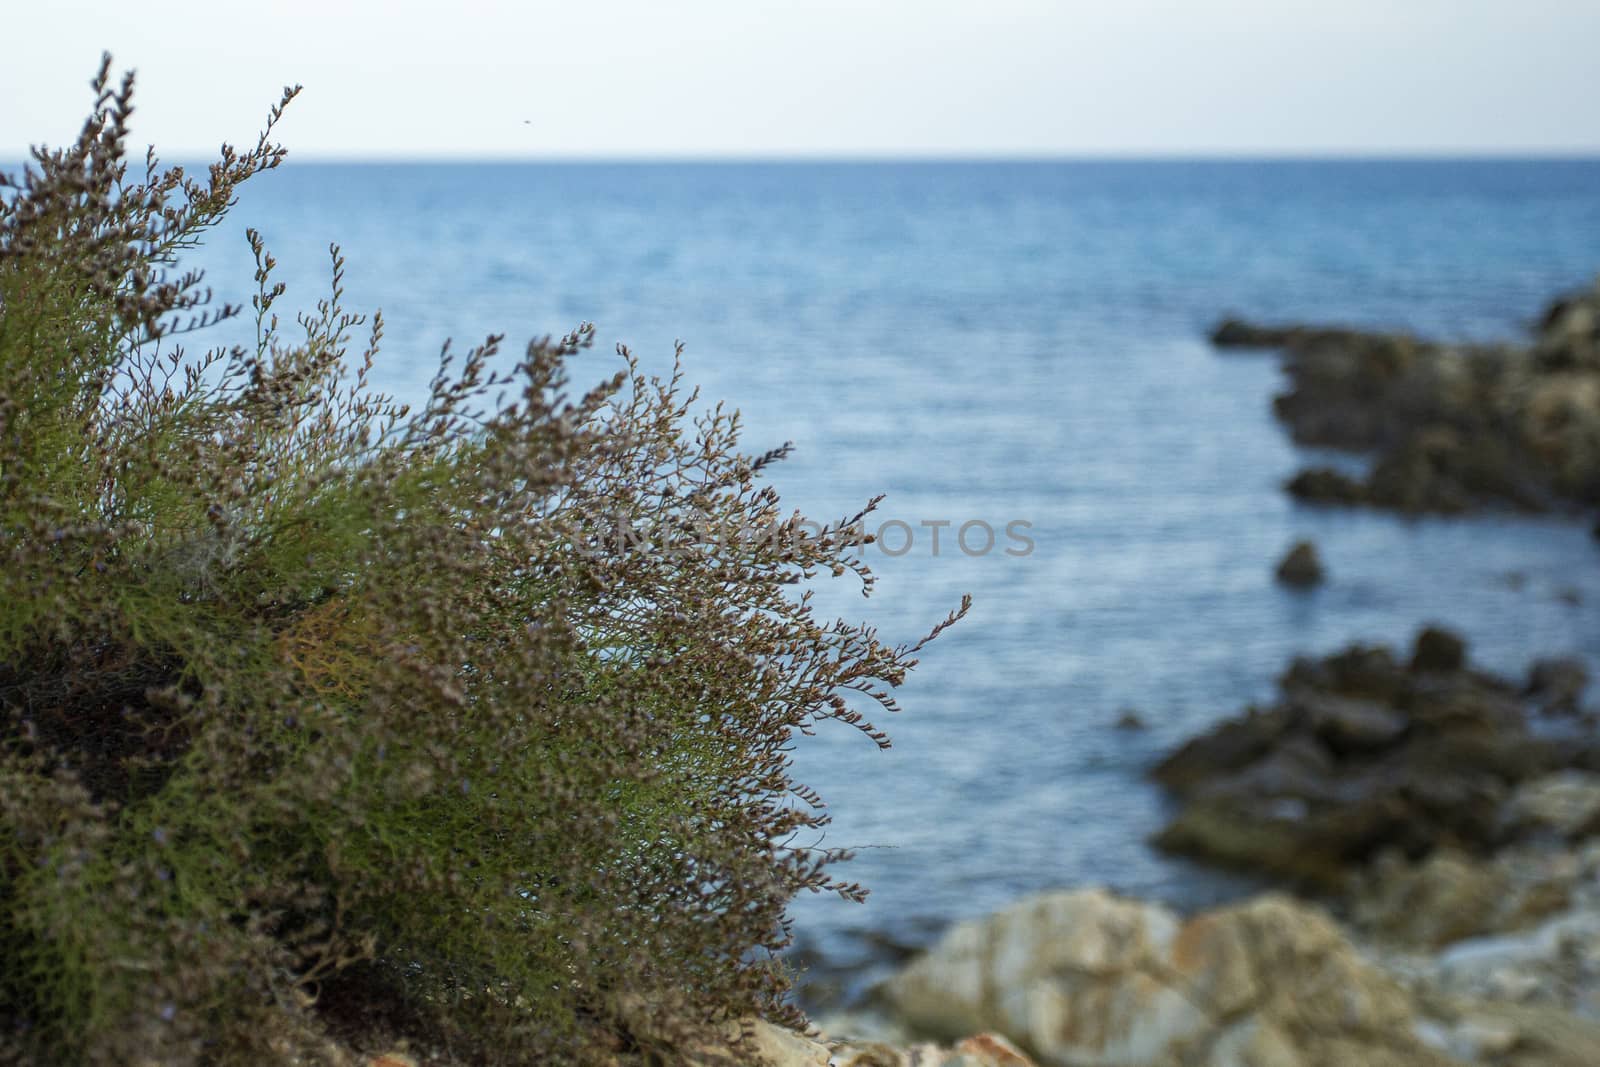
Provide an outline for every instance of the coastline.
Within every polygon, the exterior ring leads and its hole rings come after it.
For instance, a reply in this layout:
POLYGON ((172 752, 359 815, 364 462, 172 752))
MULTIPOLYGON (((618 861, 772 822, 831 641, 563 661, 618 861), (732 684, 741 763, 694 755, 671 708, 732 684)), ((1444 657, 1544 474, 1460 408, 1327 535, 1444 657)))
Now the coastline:
MULTIPOLYGON (((1600 708, 1590 704, 1585 664, 1569 657, 1544 657, 1515 680, 1475 667, 1465 642, 1444 624, 1422 627, 1408 651, 1359 644, 1319 660, 1298 658, 1280 679, 1280 701, 1226 720, 1169 754, 1150 774, 1180 805, 1155 845, 1264 879, 1275 889, 1192 917, 1090 887, 1035 895, 987 917, 957 924, 923 953, 886 941, 885 953, 905 958, 866 997, 816 1021, 825 1032, 898 1042, 995 1030, 1047 1065, 1432 1064, 1585 1065, 1600 1058, 1600 708), (1333 994, 1348 1007, 1323 1019, 1292 1004, 1333 994)), ((1551 304, 1529 345, 1456 346, 1342 329, 1256 327, 1230 319, 1212 335, 1220 347, 1278 347, 1290 386, 1273 408, 1297 443, 1346 450, 1369 463, 1364 477, 1315 467, 1284 486, 1303 503, 1449 515, 1499 510, 1552 512, 1585 524, 1600 513, 1600 285, 1551 304)))

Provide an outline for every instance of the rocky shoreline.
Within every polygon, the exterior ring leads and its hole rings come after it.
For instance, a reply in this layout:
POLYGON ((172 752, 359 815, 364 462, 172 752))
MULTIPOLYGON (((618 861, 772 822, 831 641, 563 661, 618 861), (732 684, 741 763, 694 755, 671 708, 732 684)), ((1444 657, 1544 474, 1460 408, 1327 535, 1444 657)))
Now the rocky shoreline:
POLYGON ((1280 349, 1288 388, 1274 400, 1274 411, 1297 443, 1371 456, 1370 469, 1360 477, 1326 465, 1302 469, 1285 487, 1298 499, 1319 504, 1372 506, 1408 513, 1457 514, 1484 507, 1595 514, 1600 510, 1600 283, 1590 290, 1559 299, 1546 308, 1530 341, 1522 345, 1453 344, 1427 341, 1408 335, 1305 326, 1265 326, 1229 318, 1214 329, 1211 340, 1219 347, 1280 349))
POLYGON ((875 990, 864 1010, 817 1020, 843 1050, 874 1049, 875 1059, 834 1061, 895 1066, 948 1061, 911 1058, 916 1041, 953 1041, 975 1033, 999 1033, 1045 1067, 1461 1067, 1589 1067, 1600 1062, 1600 750, 1595 711, 1582 703, 1588 678, 1577 661, 1543 661, 1516 682, 1473 668, 1462 640, 1433 626, 1422 631, 1407 656, 1360 645, 1320 660, 1298 659, 1284 675, 1281 701, 1219 724, 1157 764, 1151 775, 1183 804, 1157 845, 1276 878, 1285 889, 1186 918, 1160 904, 1125 899, 1098 887, 1040 894, 986 918, 960 923, 875 990))
MULTIPOLYGON (((1034 1063, 1048 1067, 1584 1067, 1600 1064, 1600 709, 1587 703, 1589 672, 1578 658, 1541 659, 1512 679, 1476 667, 1462 638, 1432 624, 1405 650, 1359 644, 1322 658, 1297 658, 1280 678, 1278 699, 1225 720, 1171 752, 1149 774, 1176 802, 1175 816, 1151 841, 1159 849, 1266 878, 1276 890, 1190 917, 1096 887, 1048 892, 952 928, 847 1011, 817 1017, 816 1046, 833 1058, 780 1060, 857 1067, 1034 1063)), ((1453 515, 1486 507, 1580 515, 1600 510, 1600 282, 1593 290, 1552 303, 1528 345, 1455 345, 1353 330, 1224 322, 1211 338, 1220 347, 1281 348, 1288 387, 1273 406, 1296 442, 1370 456, 1366 475, 1313 466, 1286 485, 1301 501, 1453 515)), ((1322 576, 1313 545, 1297 545, 1278 570, 1279 581, 1304 588, 1322 576)))

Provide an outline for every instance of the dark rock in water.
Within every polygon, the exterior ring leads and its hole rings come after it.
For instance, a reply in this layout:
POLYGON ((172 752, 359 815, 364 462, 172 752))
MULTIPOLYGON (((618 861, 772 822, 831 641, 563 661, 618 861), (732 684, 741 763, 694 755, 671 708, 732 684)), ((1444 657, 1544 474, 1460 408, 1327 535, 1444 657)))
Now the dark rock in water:
POLYGON ((1384 750, 1398 741, 1410 726, 1410 717, 1405 713, 1378 701, 1350 698, 1328 693, 1309 693, 1297 698, 1297 708, 1306 718, 1312 732, 1330 749, 1341 756, 1384 750))
POLYGON ((1589 682, 1588 670, 1583 660, 1577 657, 1555 657, 1538 660, 1531 666, 1523 694, 1538 703, 1546 712, 1573 713, 1579 710, 1581 697, 1589 682))
POLYGON ((1341 505, 1368 505, 1412 513, 1455 513, 1486 505, 1533 511, 1600 505, 1600 287, 1553 304, 1530 345, 1469 346, 1432 343, 1403 335, 1296 326, 1258 326, 1232 318, 1217 327, 1212 340, 1223 346, 1282 347, 1289 386, 1274 402, 1274 410, 1298 443, 1372 453, 1375 461, 1367 478, 1354 478, 1325 469, 1306 471, 1287 484, 1298 499, 1341 505))
POLYGON ((1361 505, 1369 502, 1369 492, 1363 483, 1333 468, 1309 468, 1298 473, 1285 484, 1287 491, 1297 499, 1312 503, 1351 506, 1361 505))
POLYGON ((1400 704, 1409 693, 1412 682, 1405 668, 1398 663, 1389 648, 1356 644, 1321 660, 1297 657, 1279 683, 1286 693, 1297 689, 1324 690, 1348 697, 1366 698, 1394 705, 1400 704))
POLYGON ((1147 725, 1142 716, 1135 709, 1127 708, 1120 712, 1115 722, 1115 727, 1120 730, 1129 731, 1140 731, 1146 729, 1147 725))
POLYGON ((1541 365, 1552 370, 1568 370, 1600 367, 1600 279, 1589 291, 1557 299, 1548 307, 1539 325, 1535 351, 1541 365))
POLYGON ((1461 670, 1466 660, 1466 642, 1458 635, 1441 627, 1429 626, 1422 630, 1417 637, 1411 662, 1411 671, 1449 672, 1461 670))
POLYGON ((1275 572, 1278 582, 1297 587, 1309 587, 1320 583, 1324 578, 1324 570, 1315 545, 1311 542, 1302 540, 1296 543, 1278 564, 1275 572))
POLYGON ((1292 342, 1298 333, 1292 329, 1284 329, 1254 325, 1235 318, 1226 318, 1212 330, 1210 337, 1212 344, 1221 347, 1255 347, 1259 348, 1280 347, 1292 342))
MULTIPOLYGON (((1185 802, 1175 819, 1154 839, 1159 848, 1331 889, 1350 871, 1388 848, 1417 859, 1444 845, 1484 853, 1505 843, 1505 800, 1518 785, 1567 769, 1591 770, 1600 763, 1600 745, 1533 734, 1513 683, 1470 668, 1463 639, 1449 631, 1431 626, 1419 634, 1408 665, 1382 647, 1355 646, 1319 660, 1298 658, 1281 679, 1282 698, 1268 709, 1254 709, 1189 741, 1153 769, 1152 776, 1185 802)), ((1550 668, 1537 676, 1550 692, 1572 684, 1570 676, 1550 668)))
POLYGON ((1322 344, 1337 345, 1358 341, 1368 335, 1346 328, 1297 325, 1277 326, 1251 323, 1236 317, 1227 317, 1216 325, 1210 333, 1210 343, 1221 348, 1268 348, 1306 347, 1322 344))
POLYGON ((1151 773, 1154 779, 1171 789, 1182 792, 1223 774, 1244 768, 1272 750, 1289 726, 1289 715, 1281 709, 1268 712, 1251 711, 1242 717, 1225 721, 1206 734, 1193 738, 1156 766, 1151 773))

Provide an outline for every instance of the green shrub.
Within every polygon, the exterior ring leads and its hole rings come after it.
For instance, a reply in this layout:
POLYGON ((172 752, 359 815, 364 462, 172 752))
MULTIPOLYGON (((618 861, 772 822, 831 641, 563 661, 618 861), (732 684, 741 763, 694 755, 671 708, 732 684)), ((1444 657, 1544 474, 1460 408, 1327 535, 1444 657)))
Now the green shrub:
POLYGON ((871 628, 817 618, 802 591, 808 578, 856 574, 870 590, 858 521, 815 527, 782 513, 760 473, 785 453, 739 454, 737 415, 699 410, 679 378, 647 379, 624 349, 622 371, 584 395, 568 394, 564 366, 593 340, 590 326, 499 367, 500 337, 443 364, 425 403, 409 411, 367 384, 382 329, 342 310, 337 249, 331 296, 289 325, 278 320, 272 258, 256 236, 255 346, 186 350, 192 335, 242 309, 216 308, 180 256, 232 206, 239 184, 283 160, 268 129, 249 152, 229 150, 199 179, 149 160, 136 181, 123 158, 132 76, 111 87, 108 59, 94 83, 97 106, 73 146, 45 152, 0 189, 0 835, 0 1043, 19 1062, 221 1063, 335 1059, 333 1048, 405 1036, 464 1062, 650 1062, 741 1016, 785 1017, 784 908, 802 888, 860 895, 828 872, 839 855, 794 843, 826 820, 818 796, 788 776, 790 744, 824 719, 842 720, 886 744, 857 707, 887 707, 920 646, 885 646, 871 628))

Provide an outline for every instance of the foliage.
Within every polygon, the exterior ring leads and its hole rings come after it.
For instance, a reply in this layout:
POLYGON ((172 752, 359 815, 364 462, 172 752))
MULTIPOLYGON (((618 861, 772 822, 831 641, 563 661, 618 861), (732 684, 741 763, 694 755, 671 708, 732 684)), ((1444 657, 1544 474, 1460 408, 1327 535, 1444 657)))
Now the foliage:
POLYGON ((889 647, 868 627, 817 618, 803 589, 809 578, 857 574, 870 591, 859 521, 817 526, 782 512, 761 471, 785 453, 739 454, 739 420, 719 408, 701 416, 680 378, 648 379, 623 348, 623 370, 589 393, 569 394, 565 366, 593 340, 593 328, 533 343, 513 366, 498 370, 499 336, 455 359, 448 346, 426 401, 410 411, 368 384, 383 327, 343 310, 337 248, 331 296, 289 324, 278 319, 274 261, 256 234, 255 345, 188 350, 191 335, 243 310, 216 306, 181 257, 231 207, 240 184, 284 159, 270 136, 289 89, 253 149, 223 154, 202 178, 146 160, 142 179, 131 178, 124 154, 133 78, 111 85, 108 58, 95 81, 96 108, 71 147, 44 151, 0 188, 0 785, 0 1040, 19 1062, 223 1063, 332 1058, 331 1044, 405 1035, 467 1062, 649 1062, 742 1016, 784 1017, 785 905, 802 888, 860 895, 828 872, 838 855, 803 843, 827 819, 818 797, 788 775, 790 744, 823 720, 842 720, 887 745, 857 706, 888 708, 920 645, 889 647))

